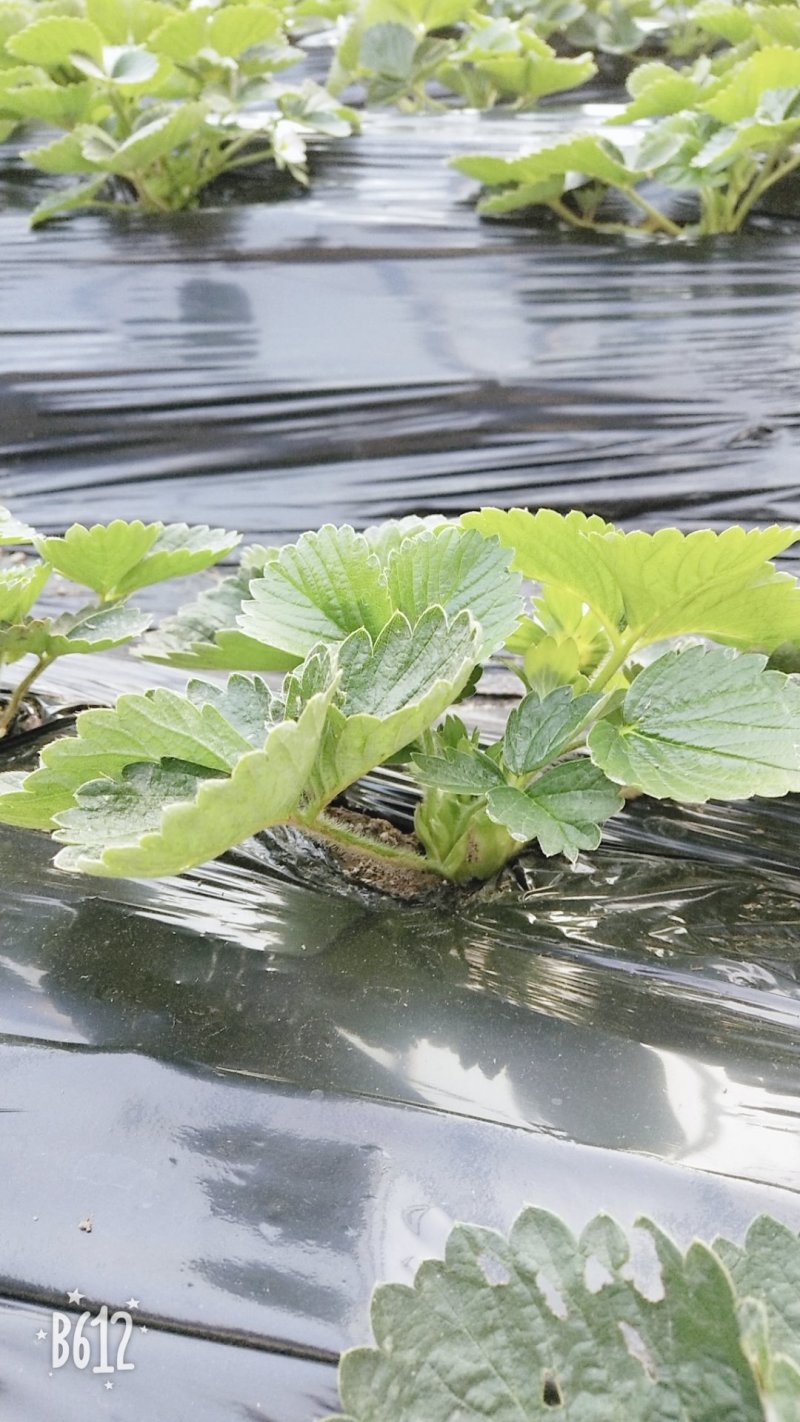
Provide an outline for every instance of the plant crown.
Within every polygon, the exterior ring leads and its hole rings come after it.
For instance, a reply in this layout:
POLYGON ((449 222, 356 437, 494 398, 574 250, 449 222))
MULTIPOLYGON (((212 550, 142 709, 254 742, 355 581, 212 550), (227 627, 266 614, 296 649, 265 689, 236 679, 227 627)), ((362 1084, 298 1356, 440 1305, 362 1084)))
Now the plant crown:
MULTIPOLYGON (((113 708, 86 711, 77 720, 77 734, 46 745, 38 770, 0 775, 0 821, 53 831, 62 867, 101 875, 160 876, 198 865, 271 825, 290 824, 456 882, 490 877, 527 845, 572 859, 599 846, 603 824, 621 808, 625 789, 688 803, 780 795, 800 789, 800 679, 786 670, 800 641, 800 587, 771 561, 800 538, 798 527, 623 533, 596 515, 488 508, 464 515, 459 523, 414 517, 357 532, 328 525, 282 549, 249 549, 239 570, 142 640, 137 655, 177 666, 233 670, 226 685, 192 679, 183 695, 163 689, 121 696, 113 708), (330 807, 360 777, 387 763, 404 765, 420 791, 414 824, 419 849, 384 843, 343 824, 330 807), (524 688, 499 739, 486 743, 453 707, 473 691, 486 659, 495 654, 515 669, 524 688), (284 670, 281 688, 263 678, 284 670)), ((174 539, 170 529, 152 535, 139 523, 38 541, 47 565, 90 582, 105 605, 164 572, 174 539), (110 540, 120 537, 129 563, 113 562, 110 540)))

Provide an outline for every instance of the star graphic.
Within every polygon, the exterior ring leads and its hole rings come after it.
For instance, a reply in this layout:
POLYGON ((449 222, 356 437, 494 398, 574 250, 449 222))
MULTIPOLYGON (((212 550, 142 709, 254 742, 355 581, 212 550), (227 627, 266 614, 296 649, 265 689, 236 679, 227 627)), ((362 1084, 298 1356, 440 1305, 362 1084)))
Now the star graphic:
POLYGON ((147 1334, 148 1330, 146 1325, 142 1325, 140 1328, 140 1333, 145 1334, 147 1334))
POLYGON ((74 1305, 79 1306, 81 1302, 86 1296, 77 1288, 67 1293, 68 1301, 74 1305))
POLYGON ((113 1389, 114 1384, 109 1379, 105 1384, 105 1390, 109 1390, 113 1389))
POLYGON ((132 1297, 125 1303, 125 1308, 129 1310, 138 1309, 140 1305, 139 1304, 139 1300, 133 1297, 132 1297))
POLYGON ((35 1334, 37 1341, 42 1341, 47 1338, 47 1333, 40 1328, 36 1335, 35 1334))

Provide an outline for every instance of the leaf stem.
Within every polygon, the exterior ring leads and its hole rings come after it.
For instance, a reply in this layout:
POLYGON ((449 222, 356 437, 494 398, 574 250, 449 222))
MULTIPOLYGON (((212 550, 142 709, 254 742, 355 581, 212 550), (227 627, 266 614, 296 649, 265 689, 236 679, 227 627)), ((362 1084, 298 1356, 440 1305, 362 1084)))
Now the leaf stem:
POLYGON ((321 814, 310 820, 299 818, 293 821, 298 828, 314 831, 335 841, 410 869, 423 872, 432 872, 433 868, 425 856, 414 851, 401 849, 397 846, 384 843, 350 829, 321 814))
POLYGON ((598 223, 591 219, 584 218, 574 212, 559 198, 548 199, 547 205, 562 219, 575 227, 605 234, 631 234, 638 230, 627 223, 598 223))
POLYGON ((620 190, 647 214, 658 229, 673 237, 680 237, 683 231, 681 227, 657 209, 634 188, 620 190))
POLYGON ((611 652, 594 677, 589 683, 587 690, 593 692, 598 692, 604 689, 610 680, 625 662, 630 655, 639 638, 638 633, 620 637, 618 634, 613 637, 611 652))
POLYGON ((144 209, 159 212, 167 212, 172 210, 169 202, 158 198, 150 189, 148 183, 142 173, 134 175, 129 175, 129 180, 135 189, 144 209))
MULTIPOLYGON (((629 223, 615 222, 598 222, 591 218, 583 217, 573 212, 561 198, 549 199, 548 205, 563 219, 577 227, 608 234, 624 233, 629 234, 641 233, 642 229, 629 223)), ((673 237, 680 237, 683 229, 658 210, 634 188, 624 188, 620 187, 616 190, 633 201, 650 219, 653 227, 673 237)), ((611 188, 617 186, 610 183, 611 188)))
POLYGON ((777 167, 777 160, 785 150, 781 150, 778 154, 774 155, 762 171, 761 177, 753 184, 740 203, 735 215, 737 230, 748 215, 755 202, 772 186, 786 176, 800 164, 800 151, 796 152, 782 164, 777 167))
POLYGON ((43 655, 37 661, 29 673, 17 686, 0 714, 0 739, 5 737, 9 731, 24 699, 33 684, 44 671, 54 658, 43 655))
POLYGON ((252 152, 226 162, 215 172, 214 177, 238 168, 249 166, 267 161, 271 158, 271 150, 267 147, 263 147, 256 152, 252 152))

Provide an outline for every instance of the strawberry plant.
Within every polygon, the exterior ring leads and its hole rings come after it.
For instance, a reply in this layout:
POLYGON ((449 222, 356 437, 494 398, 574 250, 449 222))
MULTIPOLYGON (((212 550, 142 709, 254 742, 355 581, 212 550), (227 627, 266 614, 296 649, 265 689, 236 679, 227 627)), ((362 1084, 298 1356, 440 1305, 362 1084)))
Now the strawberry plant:
MULTIPOLYGON (((48 744, 35 771, 0 776, 0 821, 53 831, 63 868, 104 875, 159 876, 197 865, 268 827, 287 823, 385 862, 462 882, 490 877, 526 845, 571 859, 600 843, 603 823, 622 807, 624 788, 684 802, 782 795, 800 789, 800 680, 776 668, 800 642, 800 587, 771 561, 800 538, 798 528, 625 534, 594 515, 485 509, 452 522, 412 519, 367 530, 327 526, 282 549, 252 549, 240 572, 145 639, 141 653, 178 666, 238 667, 225 686, 193 679, 183 695, 159 688, 80 715, 76 734, 48 744), (336 801, 358 778, 386 763, 403 764, 420 789, 415 843, 387 843, 337 813, 336 801), (524 688, 499 739, 486 744, 452 708, 473 690, 485 659, 497 653, 517 669, 524 688), (287 670, 279 691, 258 670, 287 670), (535 587, 528 606, 523 598, 521 575, 535 587)), ((76 575, 66 539, 43 541, 42 553, 70 576, 76 575)), ((110 594, 142 584, 135 569, 110 594)))
POLYGON ((647 232, 676 237, 736 232, 771 188, 785 179, 800 163, 800 49, 793 44, 769 44, 763 49, 727 57, 717 66, 704 59, 682 72, 656 62, 638 67, 627 81, 632 103, 596 133, 579 134, 514 159, 472 154, 453 160, 453 166, 481 182, 487 192, 478 209, 489 216, 540 206, 548 207, 564 223, 603 232, 647 232), (652 193, 652 182, 661 190, 692 193, 697 205, 697 216, 681 226, 652 193), (613 124, 645 123, 641 136, 624 150, 612 141, 613 124), (607 199, 612 193, 622 200, 623 216, 610 216, 607 199))
POLYGON ((472 9, 466 0, 361 0, 345 27, 327 83, 333 94, 356 82, 362 86, 368 105, 393 103, 405 110, 439 106, 435 92, 461 96, 469 106, 486 110, 501 100, 522 108, 532 106, 540 97, 576 87, 592 77, 597 70, 590 54, 561 58, 537 32, 534 21, 504 17, 492 18, 472 9))
MULTIPOLYGON (((693 57, 717 47, 721 36, 713 26, 704 24, 701 14, 705 0, 699 4, 669 0, 492 0, 491 13, 496 16, 506 15, 512 18, 526 18, 543 38, 553 41, 559 53, 582 50, 632 60, 645 56, 693 57)), ((718 0, 706 0, 715 6, 718 0)))
POLYGON ((41 537, 0 506, 0 636, 0 670, 30 656, 34 662, 0 706, 0 738, 6 737, 35 681, 61 656, 105 651, 127 644, 148 628, 151 618, 127 605, 131 595, 143 587, 208 568, 237 545, 239 536, 216 528, 117 522, 87 528, 76 524, 62 537, 41 537), (95 600, 78 610, 53 617, 35 615, 34 608, 53 571, 95 594, 95 600), (12 551, 26 545, 35 547, 39 558, 22 560, 12 551))
POLYGON ((265 0, 181 9, 162 0, 130 5, 123 0, 86 0, 85 14, 41 13, 5 38, 4 67, 0 67, 0 122, 8 127, 34 119, 63 131, 59 137, 23 152, 26 161, 47 174, 77 176, 81 183, 44 201, 33 214, 34 225, 76 209, 119 207, 134 201, 145 211, 166 211, 194 206, 201 191, 222 174, 267 159, 306 182, 306 138, 313 133, 337 137, 351 132, 353 116, 311 80, 294 87, 279 77, 301 54, 289 44, 281 11, 265 0))

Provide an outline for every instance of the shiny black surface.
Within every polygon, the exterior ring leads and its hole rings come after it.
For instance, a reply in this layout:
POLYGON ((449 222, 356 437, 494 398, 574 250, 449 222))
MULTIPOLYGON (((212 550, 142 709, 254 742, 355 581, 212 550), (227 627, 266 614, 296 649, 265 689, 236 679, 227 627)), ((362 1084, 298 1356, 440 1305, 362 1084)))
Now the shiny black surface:
MULTIPOLYGON (((0 1301, 0 1405, 3 1417, 48 1422, 73 1422, 76 1417, 101 1417, 108 1422, 128 1422, 134 1418, 203 1418, 210 1422, 229 1422, 232 1417, 248 1422, 298 1422, 333 1409, 336 1402, 335 1372, 332 1365, 290 1358, 258 1348, 234 1345, 222 1337, 208 1339, 159 1327, 140 1309, 134 1315, 149 1322, 136 1324, 126 1352, 126 1361, 133 1364, 133 1371, 117 1374, 107 1390, 105 1378, 64 1363, 54 1371, 51 1358, 52 1308, 33 1303, 0 1301)), ((114 1360, 122 1329, 111 1330, 110 1358, 114 1360)), ((76 1323, 80 1313, 63 1298, 62 1302, 76 1323)))
MULTIPOLYGON (((798 807, 792 800, 690 810, 638 801, 612 826, 604 847, 572 868, 529 857, 496 887, 408 905, 349 888, 324 858, 279 840, 247 845, 226 860, 159 885, 83 880, 54 871, 44 837, 0 829, 0 1150, 0 1422, 70 1418, 85 1405, 110 1418, 313 1420, 334 1406, 333 1360, 339 1347, 366 1338, 368 1297, 377 1279, 407 1279, 459 1217, 506 1228, 526 1201, 560 1210, 576 1225, 604 1207, 628 1221, 647 1211, 678 1237, 738 1235, 761 1208, 800 1228, 800 1035, 798 807), (96 1303, 138 1298, 153 1327, 136 1348, 137 1369, 106 1395, 66 1367, 50 1379, 34 1338, 41 1321, 77 1287, 96 1303)), ((476 222, 465 181, 441 165, 455 148, 516 147, 525 134, 565 122, 554 110, 523 120, 370 120, 362 140, 320 157, 311 196, 145 221, 92 218, 29 235, 23 209, 30 196, 12 166, 5 181, 0 498, 45 528, 118 515, 233 523, 251 537, 278 541, 327 518, 356 521, 486 502, 585 506, 646 527, 797 519, 800 248, 791 225, 697 246, 620 245, 476 222)), ((118 656, 66 663, 49 684, 69 700, 100 699, 155 679, 184 680, 118 656)), ((408 815, 403 783, 380 777, 359 790, 363 802, 408 815)))
POLYGON ((448 155, 482 147, 511 153, 537 135, 592 122, 592 113, 547 111, 514 119, 453 114, 432 120, 369 115, 362 136, 321 155, 310 195, 151 219, 88 217, 30 234, 21 210, 0 216, 5 258, 0 284, 4 316, 1 494, 48 529, 94 514, 231 522, 257 538, 284 539, 326 519, 363 523, 408 511, 453 510, 487 501, 580 505, 647 526, 797 517, 798 351, 795 314, 800 293, 800 255, 795 226, 690 244, 627 243, 478 222, 470 199, 476 185, 446 167, 448 155))

